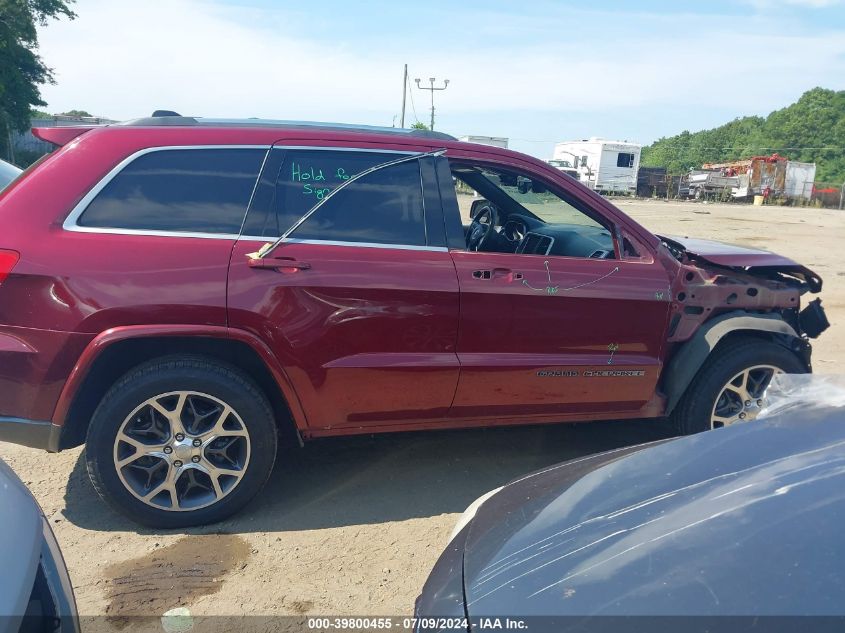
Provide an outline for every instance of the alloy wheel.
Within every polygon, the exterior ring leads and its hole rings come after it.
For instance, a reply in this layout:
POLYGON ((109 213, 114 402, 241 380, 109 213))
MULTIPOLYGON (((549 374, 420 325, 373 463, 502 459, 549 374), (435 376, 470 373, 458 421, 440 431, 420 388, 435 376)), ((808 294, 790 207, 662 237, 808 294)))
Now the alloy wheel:
POLYGON ((119 478, 128 491, 139 500, 155 508, 170 511, 194 510, 212 505, 232 492, 241 481, 248 467, 251 447, 249 434, 241 417, 230 405, 212 395, 191 391, 174 391, 149 398, 134 409, 121 424, 114 443, 114 465, 119 478))
POLYGON ((770 365, 757 365, 743 370, 728 381, 719 393, 711 413, 711 429, 724 427, 742 421, 755 420, 765 405, 765 393, 773 377, 777 374, 783 373, 781 369, 770 365))

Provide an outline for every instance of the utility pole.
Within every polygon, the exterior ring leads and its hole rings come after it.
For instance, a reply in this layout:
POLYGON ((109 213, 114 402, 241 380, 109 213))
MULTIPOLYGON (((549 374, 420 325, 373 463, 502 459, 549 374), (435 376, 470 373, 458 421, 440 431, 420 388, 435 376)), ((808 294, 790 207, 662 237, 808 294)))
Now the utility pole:
POLYGON ((407 64, 404 65, 403 84, 403 89, 402 104, 400 122, 400 128, 405 128, 405 120, 406 100, 408 77, 408 68, 407 64))
POLYGON ((448 87, 449 81, 448 79, 444 80, 444 85, 441 87, 435 87, 435 77, 429 77, 430 87, 420 86, 421 79, 416 77, 415 81, 418 88, 422 90, 427 90, 431 92, 431 120, 430 129, 434 130, 435 107, 434 106, 434 92, 444 90, 448 87))

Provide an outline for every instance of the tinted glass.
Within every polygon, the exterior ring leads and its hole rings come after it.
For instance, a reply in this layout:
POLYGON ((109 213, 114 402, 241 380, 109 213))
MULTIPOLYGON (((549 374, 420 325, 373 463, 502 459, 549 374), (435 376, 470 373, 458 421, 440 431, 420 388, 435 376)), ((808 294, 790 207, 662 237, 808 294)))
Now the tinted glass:
MULTIPOLYGON (((291 235, 292 238, 413 245, 426 245, 425 228, 419 165, 415 161, 379 170, 351 183, 334 195, 291 235)), ((281 235, 330 192, 345 181, 370 167, 397 159, 398 155, 362 152, 306 151, 288 151, 280 169, 274 204, 275 235, 281 235)))
POLYGON ((138 157, 109 182, 88 206, 77 222, 82 226, 90 227, 189 232, 238 234, 266 151, 262 149, 189 149, 155 151, 138 157))
POLYGON ((278 237, 288 229, 333 189, 351 177, 373 166, 395 160, 398 156, 394 154, 322 150, 277 150, 284 151, 284 159, 279 170, 272 206, 272 212, 261 235, 278 237))

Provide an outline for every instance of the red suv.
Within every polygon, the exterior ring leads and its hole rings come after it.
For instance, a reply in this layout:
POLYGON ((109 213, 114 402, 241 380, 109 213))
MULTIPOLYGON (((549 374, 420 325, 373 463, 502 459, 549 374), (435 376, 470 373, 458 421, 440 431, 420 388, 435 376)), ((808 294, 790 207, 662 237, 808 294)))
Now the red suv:
POLYGON ((116 509, 147 526, 172 527, 215 522, 244 506, 266 482, 276 456, 278 436, 288 432, 300 439, 375 432, 588 420, 671 416, 685 434, 755 418, 772 373, 810 371, 810 338, 828 326, 818 299, 799 312, 800 295, 821 290, 821 280, 805 267, 772 253, 709 242, 655 236, 601 197, 545 163, 513 151, 466 143, 440 133, 304 123, 194 119, 166 113, 118 125, 33 130, 59 148, 0 192, 0 439, 56 451, 85 444, 88 469, 96 490, 116 509))

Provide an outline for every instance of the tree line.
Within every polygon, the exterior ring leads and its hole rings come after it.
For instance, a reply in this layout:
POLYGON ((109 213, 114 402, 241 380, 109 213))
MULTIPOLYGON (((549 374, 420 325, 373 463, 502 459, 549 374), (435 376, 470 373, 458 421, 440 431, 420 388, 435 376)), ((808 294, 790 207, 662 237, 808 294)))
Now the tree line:
POLYGON ((666 166, 670 173, 682 173, 708 162, 721 162, 777 153, 795 161, 817 163, 816 182, 841 184, 845 181, 845 91, 835 91, 818 87, 804 93, 796 102, 765 117, 755 116, 742 117, 716 128, 692 133, 685 131, 675 136, 662 138, 643 149, 641 161, 642 166, 666 166))

